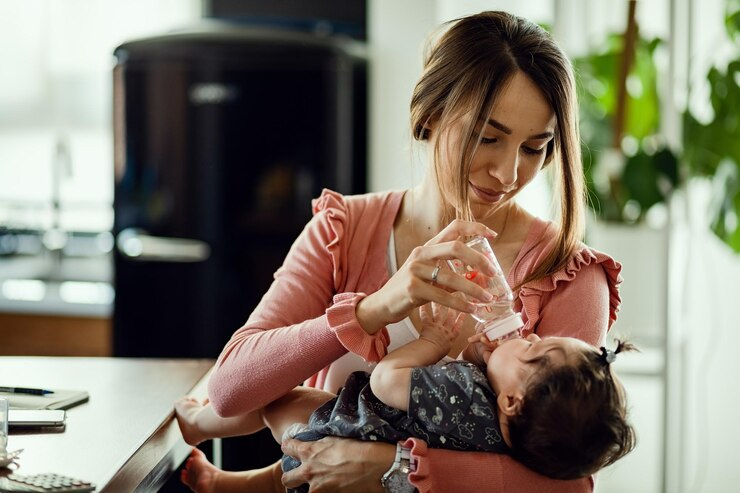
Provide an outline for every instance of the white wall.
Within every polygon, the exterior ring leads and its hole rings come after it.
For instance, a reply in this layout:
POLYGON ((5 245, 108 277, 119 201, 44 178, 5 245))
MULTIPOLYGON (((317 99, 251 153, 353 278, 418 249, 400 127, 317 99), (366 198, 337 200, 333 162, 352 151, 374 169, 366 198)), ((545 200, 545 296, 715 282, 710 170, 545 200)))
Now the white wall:
POLYGON ((368 39, 370 54, 370 99, 369 190, 374 191, 407 188, 418 182, 423 174, 423 166, 413 165, 409 121, 409 106, 413 89, 422 69, 422 51, 424 39, 436 24, 435 13, 428 0, 370 0, 368 14, 368 39))
POLYGON ((740 276, 740 254, 735 254, 708 231, 704 211, 711 192, 698 183, 690 189, 692 201, 687 208, 690 228, 687 236, 684 293, 683 303, 677 309, 685 364, 683 368, 683 433, 682 462, 677 469, 681 476, 682 493, 730 493, 740 491, 740 472, 737 449, 740 442, 740 427, 737 416, 740 405, 740 385, 736 382, 740 372, 740 358, 737 353, 740 346, 740 292, 737 287, 740 276))

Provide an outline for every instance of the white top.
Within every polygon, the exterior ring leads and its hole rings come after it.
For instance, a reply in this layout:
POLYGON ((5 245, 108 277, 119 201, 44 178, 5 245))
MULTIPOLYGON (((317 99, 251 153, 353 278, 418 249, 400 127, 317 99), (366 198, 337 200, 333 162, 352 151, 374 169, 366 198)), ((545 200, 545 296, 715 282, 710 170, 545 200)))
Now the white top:
MULTIPOLYGON (((346 379, 352 372, 357 371, 371 372, 377 363, 369 363, 355 353, 348 352, 331 364, 323 388, 335 393, 343 386, 346 379)), ((390 352, 420 337, 410 318, 407 317, 400 321, 387 326, 390 342, 387 350, 390 352)), ((394 275, 398 269, 396 261, 396 253, 394 233, 391 229, 387 252, 387 260, 390 276, 394 275)), ((446 355, 440 362, 446 363, 455 360, 446 355)))

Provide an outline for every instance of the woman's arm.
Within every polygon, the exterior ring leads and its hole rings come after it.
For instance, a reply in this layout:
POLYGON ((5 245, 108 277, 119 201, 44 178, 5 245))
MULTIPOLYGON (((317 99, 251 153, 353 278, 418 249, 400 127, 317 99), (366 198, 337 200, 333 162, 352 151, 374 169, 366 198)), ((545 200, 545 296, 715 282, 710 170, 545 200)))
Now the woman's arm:
POLYGON ((335 295, 335 272, 345 267, 338 266, 327 246, 338 239, 330 217, 343 211, 325 210, 315 215, 293 245, 271 286, 242 328, 236 331, 221 353, 209 383, 209 398, 216 412, 222 416, 232 416, 262 407, 284 394, 347 352, 339 337, 353 338, 367 347, 367 355, 377 349, 386 350, 382 332, 374 337, 364 332, 357 322, 355 308, 357 301, 364 296, 360 293, 347 293, 335 295))
MULTIPOLYGON (((338 240, 337 228, 346 236, 351 236, 348 216, 343 209, 322 210, 310 222, 291 249, 282 267, 277 271, 274 282, 244 327, 237 331, 222 351, 209 384, 209 396, 217 414, 228 417, 262 407, 285 393, 351 350, 369 361, 379 361, 384 355, 389 341, 385 325, 405 318, 413 308, 434 301, 468 312, 473 311, 473 305, 450 293, 457 290, 479 298, 488 296, 481 287, 456 275, 441 271, 435 286, 428 281, 435 264, 447 258, 461 258, 473 265, 484 264, 483 268, 494 269, 486 258, 458 241, 458 237, 473 234, 488 234, 485 226, 479 223, 455 221, 424 246, 417 248, 395 275, 377 291, 370 294, 348 292, 336 294, 349 267, 362 270, 355 262, 361 252, 353 251, 354 257, 350 260, 348 239, 338 240), (361 310, 360 303, 371 298, 371 302, 361 310), (340 224, 336 224, 338 215, 344 215, 340 224)), ((356 217, 352 220, 359 224, 363 219, 356 217)))
POLYGON ((408 476, 420 493, 440 492, 473 493, 536 493, 589 493, 593 491, 594 482, 592 477, 566 481, 551 479, 534 472, 505 455, 486 452, 462 452, 428 448, 422 440, 410 439, 404 444, 412 449, 412 455, 417 458, 417 471, 408 476))

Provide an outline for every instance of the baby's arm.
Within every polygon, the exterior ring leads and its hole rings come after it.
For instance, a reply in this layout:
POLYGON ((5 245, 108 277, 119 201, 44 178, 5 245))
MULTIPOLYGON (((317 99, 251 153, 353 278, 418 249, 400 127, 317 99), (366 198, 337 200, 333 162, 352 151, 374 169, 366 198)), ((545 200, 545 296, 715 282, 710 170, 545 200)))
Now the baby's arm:
POLYGON ((411 381, 411 372, 413 368, 426 366, 435 364, 448 353, 454 340, 458 336, 465 314, 454 311, 443 306, 431 302, 431 308, 428 304, 421 307, 420 314, 423 327, 419 338, 391 352, 383 358, 372 372, 370 382, 371 388, 376 397, 387 405, 404 411, 408 410, 408 403, 411 381))

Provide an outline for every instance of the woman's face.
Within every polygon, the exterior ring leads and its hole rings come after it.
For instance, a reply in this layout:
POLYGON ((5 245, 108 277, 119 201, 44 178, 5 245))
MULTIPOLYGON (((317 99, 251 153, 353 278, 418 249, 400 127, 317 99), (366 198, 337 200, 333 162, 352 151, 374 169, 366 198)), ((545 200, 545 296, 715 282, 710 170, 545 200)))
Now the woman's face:
MULTIPOLYGON (((476 218, 483 218, 509 201, 534 178, 545 163, 547 146, 554 136, 556 121, 555 113, 537 86, 523 73, 517 72, 500 93, 492 111, 486 121, 477 121, 475 134, 482 137, 472 161, 467 184, 470 207, 476 218)), ((461 144, 460 127, 450 129, 446 136, 446 141, 442 142, 447 166, 457 163, 461 144)), ((457 173, 456 169, 447 169, 451 173, 457 173)))

